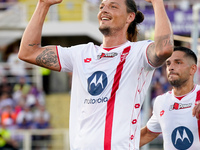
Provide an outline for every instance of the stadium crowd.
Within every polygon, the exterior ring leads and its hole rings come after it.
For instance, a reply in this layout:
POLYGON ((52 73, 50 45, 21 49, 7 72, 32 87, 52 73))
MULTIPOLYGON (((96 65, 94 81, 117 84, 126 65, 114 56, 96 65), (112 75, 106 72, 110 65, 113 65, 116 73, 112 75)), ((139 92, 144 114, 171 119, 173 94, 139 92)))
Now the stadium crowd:
MULTIPOLYGON (((18 146, 15 137, 12 137, 12 131, 18 129, 22 130, 35 129, 50 129, 50 115, 45 106, 45 91, 38 89, 34 83, 30 82, 30 77, 26 75, 24 76, 19 75, 15 74, 14 76, 11 72, 12 70, 10 67, 10 74, 6 75, 1 74, 0 79, 1 80, 0 85, 0 150, 4 148, 9 148, 13 149, 18 146), (9 81, 10 77, 15 78, 16 82, 12 83, 9 81)), ((38 138, 37 136, 32 138, 38 138)), ((13 66, 17 68, 14 64, 13 66)), ((22 70, 26 68, 21 68, 22 70)), ((13 55, 14 53, 9 54, 13 55)), ((17 71, 20 72, 20 69, 17 71)))

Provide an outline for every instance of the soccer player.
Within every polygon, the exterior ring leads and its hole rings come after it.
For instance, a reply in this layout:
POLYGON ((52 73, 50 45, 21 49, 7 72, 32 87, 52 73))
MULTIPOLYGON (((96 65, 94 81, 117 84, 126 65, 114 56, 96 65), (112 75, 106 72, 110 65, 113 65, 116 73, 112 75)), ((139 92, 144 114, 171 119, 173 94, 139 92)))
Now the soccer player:
POLYGON ((137 41, 137 25, 143 21, 144 17, 142 13, 138 11, 134 0, 103 0, 100 5, 98 14, 99 28, 103 35, 103 43, 99 46, 90 43, 73 46, 68 48, 60 46, 49 46, 41 47, 41 33, 45 17, 51 5, 61 2, 63 0, 39 0, 35 11, 23 35, 20 47, 19 58, 30 63, 44 67, 53 70, 67 72, 72 72, 72 82, 70 110, 70 146, 72 150, 120 150, 131 149, 138 150, 140 137, 140 111, 155 68, 161 66, 164 62, 173 53, 173 34, 169 20, 165 10, 163 0, 145 0, 152 3, 155 13, 155 42, 147 40, 141 41, 137 41))
POLYGON ((153 110, 153 114, 147 123, 147 125, 141 129, 141 136, 140 147, 156 138, 162 132, 164 143, 164 150, 200 150, 200 122, 199 118, 200 110, 200 86, 193 83, 194 75, 197 69, 197 58, 194 52, 188 48, 182 47, 175 47, 172 56, 166 60, 166 66, 168 81, 172 86, 172 90, 160 96, 156 97, 154 104, 153 110))

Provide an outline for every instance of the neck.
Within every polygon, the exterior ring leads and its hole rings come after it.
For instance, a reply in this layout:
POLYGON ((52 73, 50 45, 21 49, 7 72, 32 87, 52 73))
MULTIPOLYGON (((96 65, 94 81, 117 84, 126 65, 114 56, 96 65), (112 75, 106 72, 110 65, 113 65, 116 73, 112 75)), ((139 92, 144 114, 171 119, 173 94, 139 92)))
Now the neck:
POLYGON ((103 42, 102 46, 105 47, 113 47, 121 45, 127 42, 127 38, 125 33, 123 34, 121 34, 117 33, 119 34, 115 34, 108 36, 104 36, 103 38, 103 42))
POLYGON ((184 85, 177 87, 173 87, 175 97, 176 96, 182 96, 187 94, 191 91, 192 91, 194 87, 194 83, 192 81, 190 84, 184 85))
POLYGON ((121 39, 119 40, 115 38, 111 38, 109 36, 108 38, 104 38, 102 46, 105 47, 115 47, 123 44, 127 42, 127 39, 121 39))

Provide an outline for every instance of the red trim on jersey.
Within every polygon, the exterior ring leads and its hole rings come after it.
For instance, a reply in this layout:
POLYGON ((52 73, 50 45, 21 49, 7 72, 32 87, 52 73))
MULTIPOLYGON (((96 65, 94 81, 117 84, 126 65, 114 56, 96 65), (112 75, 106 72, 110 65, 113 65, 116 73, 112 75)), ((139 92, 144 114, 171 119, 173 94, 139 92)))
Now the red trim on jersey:
POLYGON ((183 98, 190 93, 191 93, 195 90, 196 86, 196 84, 193 89, 188 93, 184 95, 180 96, 175 96, 175 98, 179 99, 177 100, 182 100, 182 98, 183 98))
MULTIPOLYGON (((199 101, 200 101, 200 91, 198 91, 196 97, 196 102, 199 101)), ((198 127, 199 139, 200 141, 200 118, 198 121, 198 127)))
MULTIPOLYGON (((116 92, 117 91, 119 87, 119 83, 121 78, 123 67, 124 64, 126 59, 122 59, 124 60, 120 61, 117 67, 115 77, 114 75, 114 80, 112 89, 111 96, 107 103, 107 110, 105 126, 104 144, 104 150, 111 150, 111 146, 112 130, 113 121, 114 111, 114 106, 115 102, 116 92)), ((122 55, 120 56, 124 58, 123 56, 125 55, 127 56, 131 48, 130 46, 128 47, 126 47, 123 51, 122 55)))
POLYGON ((58 60, 60 68, 59 72, 60 72, 62 67, 61 66, 60 60, 58 52, 58 47, 56 45, 56 49, 58 60))
POLYGON ((151 131, 147 126, 147 130, 152 133, 159 134, 163 133, 161 132, 155 132, 151 131))
POLYGON ((112 47, 110 48, 103 48, 104 50, 109 51, 118 47, 112 47))
POLYGON ((179 96, 181 97, 178 96, 174 96, 179 100, 180 100, 187 95, 183 95, 185 96, 179 96))
POLYGON ((153 45, 153 42, 149 44, 146 49, 146 54, 147 60, 151 67, 152 66, 154 69, 155 67, 154 65, 153 67, 153 63, 152 65, 147 55, 147 50, 152 43, 153 45))

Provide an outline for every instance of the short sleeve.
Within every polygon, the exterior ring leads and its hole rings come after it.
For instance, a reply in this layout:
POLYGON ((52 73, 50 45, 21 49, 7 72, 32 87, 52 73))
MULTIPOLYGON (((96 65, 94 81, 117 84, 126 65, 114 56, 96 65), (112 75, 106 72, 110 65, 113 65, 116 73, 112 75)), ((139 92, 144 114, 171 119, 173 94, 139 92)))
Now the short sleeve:
POLYGON ((157 106, 155 105, 157 105, 157 101, 156 100, 157 100, 156 98, 154 104, 153 109, 153 114, 147 123, 147 128, 152 132, 161 133, 162 132, 160 124, 157 116, 156 113, 157 106))

